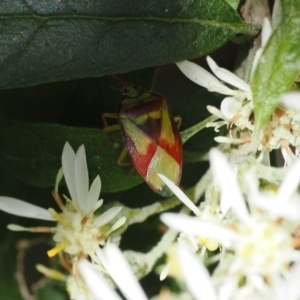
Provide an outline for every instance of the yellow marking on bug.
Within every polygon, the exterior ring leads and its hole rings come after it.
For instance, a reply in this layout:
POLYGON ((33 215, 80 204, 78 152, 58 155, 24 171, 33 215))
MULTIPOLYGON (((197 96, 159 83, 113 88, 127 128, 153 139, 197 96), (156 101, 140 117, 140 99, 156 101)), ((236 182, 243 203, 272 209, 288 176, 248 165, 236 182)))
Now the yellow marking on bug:
POLYGON ((148 118, 148 116, 149 115, 145 114, 143 115, 142 115, 138 117, 134 118, 134 123, 138 124, 142 124, 146 122, 148 118))
POLYGON ((137 151, 140 155, 147 155, 148 145, 152 143, 152 140, 137 127, 132 121, 124 119, 122 122, 124 130, 127 136, 129 136, 133 143, 137 151))
POLYGON ((176 162, 174 158, 168 154, 165 150, 158 146, 156 151, 149 165, 147 175, 146 177, 146 181, 149 182, 155 187, 159 190, 162 190, 165 185, 165 183, 158 177, 158 173, 159 173, 165 176, 174 182, 177 182, 178 176, 179 173, 180 175, 180 165, 176 162))
POLYGON ((170 145, 174 145, 176 141, 175 142, 175 137, 173 132, 172 123, 173 120, 170 119, 170 117, 168 109, 165 107, 166 108, 162 109, 162 116, 161 114, 162 122, 162 127, 161 134, 160 138, 163 139, 167 140, 170 145))
POLYGON ((147 115, 150 117, 154 119, 160 119, 162 114, 162 110, 159 110, 151 112, 147 115))
POLYGON ((146 122, 149 118, 156 119, 160 119, 161 117, 161 110, 157 110, 159 111, 155 111, 145 114, 141 115, 135 118, 134 119, 134 123, 138 124, 142 124, 146 122))

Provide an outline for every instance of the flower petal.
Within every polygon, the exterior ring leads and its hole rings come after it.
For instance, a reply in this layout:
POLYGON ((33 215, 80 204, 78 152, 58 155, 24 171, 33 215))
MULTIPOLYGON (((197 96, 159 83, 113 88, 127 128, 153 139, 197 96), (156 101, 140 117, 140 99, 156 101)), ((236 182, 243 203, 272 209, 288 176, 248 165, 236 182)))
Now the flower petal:
POLYGON ((241 107, 241 104, 233 97, 226 97, 221 103, 221 109, 220 109, 223 115, 229 120, 233 118, 233 117, 237 115, 238 111, 241 107))
POLYGON ((171 213, 163 213, 160 217, 163 222, 171 228, 176 230, 180 232, 183 232, 187 234, 192 234, 198 236, 203 236, 212 238, 217 240, 224 244, 228 245, 228 241, 233 241, 236 237, 235 232, 222 226, 207 222, 199 220, 197 217, 193 217, 181 214, 171 213))
POLYGON ((294 91, 282 95, 281 98, 281 102, 279 102, 287 108, 293 109, 299 111, 300 111, 300 92, 298 91, 294 91))
POLYGON ((61 167, 58 172, 56 177, 55 186, 55 190, 58 194, 58 190, 59 184, 62 179, 64 175, 63 170, 63 168, 61 167))
POLYGON ((277 219, 283 218, 284 219, 296 222, 300 219, 300 203, 298 202, 292 201, 288 201, 288 199, 285 201, 277 200, 279 199, 274 199, 274 197, 269 197, 266 195, 260 195, 259 197, 253 198, 251 196, 251 203, 255 205, 258 208, 265 211, 274 218, 277 219))
POLYGON ((161 272, 159 277, 160 281, 162 281, 166 279, 169 273, 170 269, 170 265, 169 264, 165 265, 165 266, 161 272))
POLYGON ((238 218, 243 222, 247 223, 249 220, 249 214, 244 200, 238 185, 236 177, 228 162, 226 158, 220 151, 215 148, 215 149, 210 150, 209 154, 210 158, 210 163, 214 178, 215 178, 221 190, 222 194, 222 201, 226 201, 229 203, 225 206, 229 206, 231 205, 232 209, 238 218))
POLYGON ((75 179, 74 162, 75 164, 75 153, 73 149, 71 147, 68 142, 66 142, 63 150, 62 157, 62 163, 63 171, 65 179, 71 198, 77 206, 77 195, 75 179))
POLYGON ((48 210, 29 203, 13 198, 2 196, 0 198, 0 210, 4 211, 11 214, 23 217, 39 219, 51 221, 55 221, 48 211, 48 210))
POLYGON ((81 145, 77 151, 75 158, 74 171, 75 169, 75 180, 77 195, 77 201, 78 201, 77 205, 81 212, 87 214, 88 212, 89 207, 87 207, 87 203, 86 202, 88 194, 89 188, 89 181, 86 157, 84 145, 81 145))
POLYGON ((178 258, 185 281, 189 291, 190 291, 196 300, 207 300, 205 299, 214 300, 218 300, 217 295, 213 286, 211 278, 206 268, 192 252, 183 245, 179 244, 178 249, 178 258))
POLYGON ((116 221, 113 225, 106 233, 106 235, 110 235, 113 231, 117 230, 125 224, 126 220, 127 220, 125 216, 122 217, 116 221))
POLYGON ((285 299, 292 300, 298 300, 300 296, 300 285, 298 284, 300 275, 300 267, 299 262, 291 266, 289 271, 285 276, 281 276, 278 274, 273 274, 271 278, 272 285, 272 289, 271 291, 272 293, 270 299, 279 300, 285 299))
POLYGON ((111 208, 99 216, 95 221, 95 226, 100 227, 108 223, 118 215, 122 208, 123 207, 113 207, 111 208))
POLYGON ((101 189, 101 182, 99 174, 94 180, 89 190, 86 201, 86 206, 87 212, 88 214, 93 212, 94 211, 96 202, 98 201, 101 189))
POLYGON ((218 136, 214 138, 215 141, 219 143, 235 144, 239 144, 241 143, 241 139, 235 138, 226 137, 220 136, 218 136))
POLYGON ((158 174, 158 175, 163 181, 171 190, 190 210, 194 212, 195 215, 198 215, 200 212, 197 206, 185 195, 183 191, 170 180, 168 178, 161 174, 158 174))
POLYGON ((299 173, 300 167, 300 158, 298 158, 291 166, 288 171, 283 180, 280 186, 277 194, 278 200, 282 202, 286 202, 292 195, 295 191, 299 184, 300 180, 300 171, 299 173))
POLYGON ((234 91, 227 87, 215 77, 203 68, 200 66, 196 64, 189 61, 184 61, 176 63, 179 68, 183 73, 184 75, 197 84, 208 89, 210 91, 219 92, 217 93, 228 95, 234 95, 234 91))
POLYGON ((108 271, 115 282, 127 300, 147 300, 147 298, 128 264, 119 248, 113 244, 108 244, 104 249, 105 255, 108 261, 109 269, 108 271))
POLYGON ((121 300, 121 299, 118 295, 103 277, 101 274, 94 269, 91 263, 90 264, 87 260, 81 259, 83 260, 79 260, 78 265, 79 271, 83 278, 86 283, 87 286, 97 300, 121 300))
MULTIPOLYGON (((223 68, 220 68, 211 57, 207 56, 207 62, 212 71, 215 75, 216 76, 223 81, 239 89, 247 92, 251 92, 251 89, 249 85, 240 78, 233 73, 223 68)), ((233 94, 229 94, 227 95, 231 95, 233 94)))
POLYGON ((209 105, 206 107, 209 112, 213 115, 214 115, 221 119, 226 119, 225 117, 220 110, 215 107, 209 105))

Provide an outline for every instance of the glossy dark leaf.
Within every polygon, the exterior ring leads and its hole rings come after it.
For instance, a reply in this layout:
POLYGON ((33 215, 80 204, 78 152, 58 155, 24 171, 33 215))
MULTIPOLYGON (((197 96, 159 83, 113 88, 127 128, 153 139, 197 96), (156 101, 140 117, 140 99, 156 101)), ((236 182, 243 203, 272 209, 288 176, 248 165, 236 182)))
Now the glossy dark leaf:
POLYGON ((200 56, 207 54, 218 48, 237 33, 253 34, 257 32, 256 26, 243 23, 238 14, 225 2, 221 0, 186 0, 182 1, 154 0, 144 0, 140 1, 130 0, 109 1, 105 0, 93 1, 73 1, 69 0, 61 1, 52 0, 28 1, 15 0, 0 2, 0 89, 33 85, 50 82, 128 72, 134 70, 173 62, 200 56))

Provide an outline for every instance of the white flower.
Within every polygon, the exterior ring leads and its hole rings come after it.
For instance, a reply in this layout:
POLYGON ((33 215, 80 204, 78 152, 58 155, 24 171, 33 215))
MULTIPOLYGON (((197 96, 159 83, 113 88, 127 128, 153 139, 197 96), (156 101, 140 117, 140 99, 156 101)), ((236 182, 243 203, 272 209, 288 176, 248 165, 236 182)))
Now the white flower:
MULTIPOLYGON (((222 255, 217 271, 221 269, 224 270, 223 279, 234 278, 232 285, 237 289, 239 280, 245 276, 247 284, 258 288, 265 285, 265 280, 275 274, 279 276, 288 274, 291 263, 300 262, 300 252, 294 249, 294 240, 292 233, 298 225, 300 217, 300 195, 295 196, 295 192, 300 180, 300 159, 292 166, 275 195, 266 194, 259 192, 251 173, 247 178, 249 185, 248 208, 238 186, 236 178, 225 157, 218 150, 214 149, 210 152, 211 168, 215 179, 221 190, 224 200, 231 204, 231 209, 234 214, 235 218, 226 222, 221 226, 212 222, 203 221, 198 218, 177 214, 166 213, 161 216, 163 222, 172 228, 188 234, 199 235, 205 235, 219 241, 223 248, 222 255)), ((165 181, 168 186, 176 194, 174 186, 165 181)))
MULTIPOLYGON (((111 244, 107 244, 100 255, 102 260, 106 261, 106 269, 124 296, 128 300, 148 300, 147 296, 146 296, 121 252, 116 245, 111 244)), ((200 300, 215 300, 219 299, 214 289, 213 283, 211 281, 210 276, 206 269, 201 263, 196 256, 183 246, 180 246, 177 251, 178 261, 180 266, 189 292, 193 295, 193 299, 200 300)), ((120 298, 101 275, 95 271, 93 265, 85 260, 81 260, 79 263, 79 271, 86 282, 87 286, 94 295, 96 299, 115 300, 120 300, 120 298)), ((187 294, 185 299, 191 299, 187 294)))
POLYGON ((201 67, 194 63, 187 61, 177 63, 177 65, 182 72, 190 79, 196 83, 208 89, 209 91, 227 95, 229 96, 224 99, 221 104, 221 110, 211 106, 207 107, 210 112, 225 121, 221 121, 207 124, 207 127, 215 127, 216 132, 220 126, 227 124, 228 127, 234 124, 242 130, 247 128, 248 129, 253 130, 253 125, 250 119, 253 110, 251 89, 249 85, 234 74, 225 69, 218 67, 216 63, 208 56, 207 61, 212 71, 215 75, 215 77, 201 67), (232 89, 228 87, 221 82, 216 77, 237 88, 239 89, 232 89))
POLYGON ((76 277, 72 275, 68 276, 66 281, 67 291, 71 300, 95 300, 94 296, 86 286, 84 281, 83 281, 82 277, 77 275, 76 277))
POLYGON ((94 298, 92 294, 89 289, 88 290, 85 284, 85 283, 82 279, 82 277, 78 274, 75 275, 77 276, 69 275, 67 276, 59 271, 54 269, 52 269, 40 264, 38 264, 37 266, 36 264, 36 269, 41 273, 48 278, 50 278, 57 281, 62 281, 66 283, 66 288, 70 298, 70 300, 94 300, 94 298))
MULTIPOLYGON (((87 255, 93 255, 100 245, 104 245, 106 239, 111 232, 111 229, 115 230, 114 226, 107 230, 102 232, 101 228, 113 220, 121 211, 122 207, 114 207, 97 217, 92 214, 102 205, 103 201, 98 199, 100 193, 101 185, 100 177, 98 176, 95 178, 89 190, 89 180, 85 152, 83 145, 79 148, 76 154, 67 142, 63 150, 62 161, 63 172, 67 185, 72 200, 67 199, 67 203, 62 209, 62 214, 57 213, 53 210, 49 210, 58 222, 53 239, 57 243, 58 247, 63 246, 64 252, 77 256, 80 254, 87 255)), ((55 248, 53 254, 60 248, 55 248)), ((125 222, 124 217, 120 222, 125 222)))
MULTIPOLYGON (((227 276, 220 283, 220 277, 209 274, 206 268, 198 257, 183 245, 178 245, 177 249, 177 260, 186 284, 187 290, 184 294, 184 298, 170 297, 170 295, 164 295, 169 299, 226 300, 276 299, 282 299, 284 295, 288 299, 294 300, 299 299, 299 285, 297 281, 299 274, 299 265, 293 266, 290 273, 285 278, 274 275, 270 278, 269 287, 266 282, 262 282, 257 278, 253 278, 252 282, 248 282, 240 287, 234 285, 232 280, 227 276), (256 289, 260 285, 260 290, 256 289)), ((147 299, 138 282, 128 265, 120 250, 114 244, 107 244, 101 256, 106 262, 109 274, 123 294, 125 299, 129 300, 142 299, 147 299)), ((95 269, 94 265, 85 260, 79 260, 79 272, 86 284, 89 291, 94 295, 95 299, 106 300, 121 300, 120 296, 116 293, 104 277, 95 269)), ((154 299, 164 299, 162 294, 154 299)))
MULTIPOLYGON (((138 300, 146 300, 147 297, 138 282, 128 264, 123 256, 121 252, 116 245, 112 244, 107 244, 102 251, 98 251, 98 256, 104 266, 111 277, 119 288, 126 299, 138 300)), ((110 300, 120 300, 121 298, 109 287, 107 283, 101 275, 97 274, 92 265, 87 262, 88 261, 81 260, 78 265, 79 271, 85 279, 87 285, 91 291, 97 299, 110 300), (103 291, 105 291, 106 297, 103 296, 103 291), (99 289, 101 285, 102 289, 99 289)))
POLYGON ((85 150, 83 145, 79 148, 76 154, 67 142, 63 148, 62 161, 62 167, 63 173, 60 169, 57 178, 55 191, 53 194, 56 201, 62 211, 60 214, 51 208, 48 211, 44 209, 22 201, 20 200, 7 197, 0 197, 0 209, 9 213, 25 217, 42 219, 46 220, 57 221, 56 227, 48 228, 41 227, 27 229, 17 225, 11 224, 7 227, 12 230, 25 230, 35 232, 54 232, 53 238, 56 243, 55 247, 47 252, 49 256, 53 256, 62 251, 72 256, 73 260, 77 257, 88 256, 92 257, 99 248, 100 245, 104 245, 111 232, 123 225, 125 221, 125 217, 121 217, 115 224, 110 224, 118 215, 123 207, 115 207, 111 208, 99 216, 93 214, 102 204, 104 200, 99 200, 101 185, 100 177, 97 176, 89 189, 89 181, 85 150), (66 202, 64 205, 58 193, 58 184, 64 174, 71 199, 66 197, 66 202))
MULTIPOLYGON (((172 187, 172 191, 199 219, 212 222, 216 224, 221 224, 224 216, 221 211, 220 205, 213 203, 209 203, 205 202, 201 203, 199 208, 177 187, 174 183, 163 175, 159 174, 158 176, 170 187, 172 187)), ((203 251, 202 254, 204 254, 205 249, 212 251, 216 250, 219 246, 219 243, 213 238, 206 235, 198 235, 196 236, 190 233, 182 232, 179 237, 178 240, 183 242, 187 242, 196 253, 199 249, 203 247, 203 251)))
MULTIPOLYGON (((206 124, 207 127, 214 127, 217 133, 220 127, 226 125, 229 130, 229 137, 218 136, 214 139, 219 143, 242 144, 247 143, 251 141, 255 122, 253 108, 253 100, 251 90, 251 86, 229 71, 220 67, 209 57, 207 57, 208 64, 215 76, 194 63, 187 61, 176 63, 179 68, 189 79, 210 91, 220 93, 228 96, 221 102, 220 110, 215 107, 209 106, 207 108, 211 114, 215 115, 222 120, 206 124), (236 88, 232 89, 227 86, 223 82, 236 88)), ((265 126, 264 130, 260 133, 259 143, 257 150, 264 154, 275 149, 281 149, 287 165, 292 163, 295 157, 289 145, 296 147, 296 156, 300 151, 300 115, 299 106, 296 95, 289 95, 290 101, 283 97, 282 102, 275 110, 265 126)), ((272 29, 269 21, 266 18, 263 23, 261 48, 257 52, 254 59, 251 71, 251 78, 256 68, 258 61, 263 61, 263 50, 267 43, 272 33, 272 29)))
POLYGON ((284 107, 292 109, 298 111, 300 111, 300 92, 298 91, 294 91, 282 95, 281 100, 281 102, 280 102, 284 107))
POLYGON ((274 275, 271 279, 272 287, 272 295, 271 299, 278 300, 284 299, 293 300, 299 300, 300 298, 300 289, 299 280, 298 282, 300 275, 300 265, 299 263, 292 265, 290 272, 283 277, 283 276, 274 275))
MULTIPOLYGON (((214 127, 217 132, 221 126, 226 125, 229 130, 229 137, 218 136, 214 139, 220 143, 224 143, 243 144, 251 141, 252 135, 254 128, 253 100, 250 86, 235 75, 227 70, 218 67, 216 63, 208 56, 207 61, 216 78, 204 69, 194 63, 187 61, 176 63, 180 69, 188 78, 211 91, 230 96, 223 99, 221 103, 220 110, 211 106, 206 107, 210 113, 222 120, 211 123, 207 123, 206 127, 214 127), (236 90, 230 89, 221 82, 216 77, 237 88, 236 90)), ((285 159, 287 166, 296 158, 289 145, 296 147, 296 156, 300 151, 300 123, 299 98, 298 93, 294 92, 283 96, 281 103, 275 110, 260 135, 260 142, 257 149, 263 153, 271 151, 280 148, 285 159)), ((261 55, 260 51, 257 56, 261 55)))
POLYGON ((210 276, 205 266, 200 262, 198 257, 197 257, 188 249, 182 245, 178 247, 178 260, 181 267, 184 278, 189 291, 190 291, 197 300, 205 300, 207 299, 212 300, 216 300, 220 299, 217 294, 210 276))

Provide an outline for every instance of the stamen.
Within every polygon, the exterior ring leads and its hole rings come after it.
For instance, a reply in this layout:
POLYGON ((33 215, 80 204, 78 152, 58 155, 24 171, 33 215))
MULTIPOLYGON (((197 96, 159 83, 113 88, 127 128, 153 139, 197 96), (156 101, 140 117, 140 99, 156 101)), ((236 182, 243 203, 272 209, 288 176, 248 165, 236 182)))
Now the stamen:
POLYGON ((84 217, 81 221, 81 225, 85 225, 88 219, 88 217, 84 217))
POLYGON ((240 139, 240 144, 242 144, 246 143, 251 142, 251 137, 244 137, 246 138, 240 139))
POLYGON ((60 196, 57 192, 58 191, 52 191, 52 195, 55 201, 61 210, 62 208, 63 210, 64 206, 63 202, 60 196))
POLYGON ((6 226, 8 227, 7 228, 12 231, 26 231, 34 233, 42 232, 45 233, 52 233, 54 230, 54 228, 48 227, 32 227, 28 228, 15 224, 10 224, 6 226))
POLYGON ((241 139, 237 139, 228 137, 219 136, 214 138, 216 142, 221 143, 227 143, 238 144, 242 144, 247 143, 251 141, 251 137, 246 137, 241 139))
POLYGON ((67 243, 66 242, 62 242, 52 249, 48 251, 47 250, 47 254, 49 257, 53 257, 54 256, 64 249, 67 245, 67 243))
POLYGON ((289 146, 289 143, 285 140, 282 139, 281 142, 281 144, 285 150, 287 154, 293 158, 294 158, 294 155, 292 151, 289 146))
POLYGON ((77 257, 75 257, 73 263, 72 269, 72 273, 74 277, 77 277, 78 273, 78 261, 77 257))
POLYGON ((232 138, 233 138, 232 131, 233 123, 229 123, 227 127, 228 130, 229 128, 229 137, 232 138))
POLYGON ((31 230, 31 232, 38 233, 42 232, 45 233, 54 233, 52 232, 56 229, 49 227, 34 227, 30 228, 31 230))
POLYGON ((239 114, 238 112, 235 116, 230 119, 231 124, 232 123, 235 123, 241 116, 240 112, 239 114))
POLYGON ((299 249, 300 247, 300 238, 298 237, 299 238, 294 238, 293 241, 293 246, 295 249, 299 249))
POLYGON ((62 214, 57 213, 54 209, 50 208, 48 210, 52 217, 58 222, 62 223, 64 220, 64 218, 62 214))
POLYGON ((63 168, 61 167, 58 172, 56 178, 55 187, 55 191, 58 192, 58 188, 59 184, 62 179, 64 175, 63 170, 63 168))
POLYGON ((99 242, 105 239, 105 234, 101 234, 101 235, 97 237, 97 241, 99 241, 99 242))
POLYGON ((36 269, 41 273, 47 277, 53 279, 62 281, 66 281, 66 276, 60 272, 56 270, 45 267, 44 265, 38 264, 37 266, 36 264, 36 269))
POLYGON ((60 263, 62 267, 66 269, 69 273, 72 273, 72 265, 63 257, 60 258, 60 263))
POLYGON ((10 224, 6 226, 8 227, 7 228, 12 231, 26 231, 31 232, 31 228, 26 228, 16 224, 10 224))

